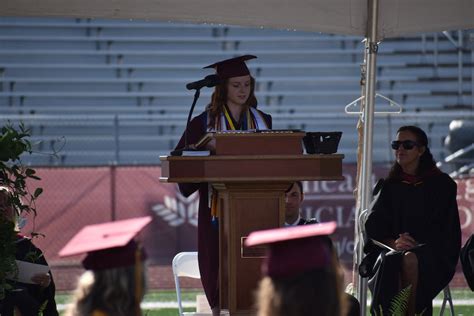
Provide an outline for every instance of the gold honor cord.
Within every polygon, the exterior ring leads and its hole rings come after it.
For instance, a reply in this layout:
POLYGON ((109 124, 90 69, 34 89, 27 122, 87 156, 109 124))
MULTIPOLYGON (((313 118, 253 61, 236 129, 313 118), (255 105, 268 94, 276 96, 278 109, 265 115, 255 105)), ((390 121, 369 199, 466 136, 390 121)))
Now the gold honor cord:
MULTIPOLYGON (((253 119, 249 109, 247 109, 246 112, 247 126, 247 130, 254 129, 256 128, 256 124, 253 119)), ((224 107, 224 114, 226 119, 229 123, 230 129, 232 130, 236 130, 235 126, 233 123, 233 121, 228 111, 227 112, 227 107, 224 107)))
POLYGON ((217 218, 218 216, 217 206, 218 202, 218 191, 213 188, 212 187, 211 202, 211 216, 217 218))
POLYGON ((232 130, 236 130, 236 129, 230 116, 228 112, 226 107, 224 107, 224 114, 226 118, 226 119, 229 123, 231 131, 232 130))

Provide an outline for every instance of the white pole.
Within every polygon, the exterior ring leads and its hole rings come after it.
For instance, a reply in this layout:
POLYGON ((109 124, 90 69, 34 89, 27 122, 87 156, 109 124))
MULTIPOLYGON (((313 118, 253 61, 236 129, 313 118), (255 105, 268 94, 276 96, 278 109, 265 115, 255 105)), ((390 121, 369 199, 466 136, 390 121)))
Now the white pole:
MULTIPOLYGON (((364 121, 364 133, 363 137, 362 158, 361 164, 362 166, 360 182, 359 184, 361 192, 360 196, 361 200, 359 211, 363 211, 368 209, 372 198, 372 182, 371 184, 372 166, 373 129, 375 94, 376 70, 376 60, 378 48, 377 39, 378 9, 378 0, 368 0, 368 12, 367 35, 366 45, 367 55, 367 78, 365 94, 365 105, 363 113, 364 121)), ((367 280, 358 276, 357 297, 359 300, 361 308, 361 315, 365 316, 366 312, 367 292, 367 280)), ((363 255, 363 241, 358 242, 358 266, 363 255)), ((358 225, 358 214, 356 214, 356 222, 358 225)))

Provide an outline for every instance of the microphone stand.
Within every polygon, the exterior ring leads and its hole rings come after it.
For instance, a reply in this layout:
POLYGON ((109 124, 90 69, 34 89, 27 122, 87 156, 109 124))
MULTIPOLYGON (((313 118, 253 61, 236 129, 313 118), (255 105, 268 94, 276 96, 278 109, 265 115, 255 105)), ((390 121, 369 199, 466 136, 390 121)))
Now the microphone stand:
POLYGON ((187 122, 184 134, 184 147, 181 149, 174 150, 170 152, 171 157, 172 156, 181 156, 183 151, 190 150, 195 150, 188 147, 188 131, 193 111, 198 99, 200 96, 200 88, 196 90, 194 96, 193 102, 188 115, 187 122))

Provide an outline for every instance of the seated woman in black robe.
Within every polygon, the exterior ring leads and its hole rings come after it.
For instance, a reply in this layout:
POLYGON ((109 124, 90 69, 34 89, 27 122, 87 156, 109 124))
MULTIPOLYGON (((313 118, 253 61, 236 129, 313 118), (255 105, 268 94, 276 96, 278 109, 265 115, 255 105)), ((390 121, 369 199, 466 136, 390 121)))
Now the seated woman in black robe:
POLYGON ((414 126, 402 126, 397 132, 397 138, 392 144, 396 161, 392 167, 380 194, 366 223, 367 237, 384 243, 394 249, 404 252, 400 269, 400 290, 411 285, 411 293, 409 298, 407 315, 421 314, 426 315, 432 315, 432 300, 452 279, 458 259, 461 243, 461 232, 456 197, 457 187, 455 182, 446 174, 441 172, 436 166, 428 146, 428 140, 424 131, 414 126), (422 244, 415 251, 411 249, 422 244))
MULTIPOLYGON (((33 276, 29 282, 25 283, 15 280, 7 280, 8 284, 11 288, 7 290, 3 299, 0 299, 0 315, 7 316, 19 315, 26 316, 35 316, 39 315, 48 316, 59 316, 55 300, 55 284, 50 271, 47 273, 38 273, 33 276)), ((6 187, 0 186, 0 221, 9 221, 13 230, 16 235, 14 243, 15 255, 15 260, 47 266, 49 266, 41 250, 35 246, 30 238, 23 236, 19 234, 18 218, 19 214, 11 201, 12 197, 11 191, 6 187)))

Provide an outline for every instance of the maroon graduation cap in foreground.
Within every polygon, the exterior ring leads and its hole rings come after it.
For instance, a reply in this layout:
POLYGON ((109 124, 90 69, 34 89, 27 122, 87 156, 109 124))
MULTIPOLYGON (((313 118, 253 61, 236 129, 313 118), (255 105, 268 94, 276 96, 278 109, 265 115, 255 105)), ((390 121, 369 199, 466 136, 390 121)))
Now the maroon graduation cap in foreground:
POLYGON ((269 247, 267 252, 267 256, 263 263, 262 269, 264 274, 269 276, 278 278, 294 276, 314 269, 323 268, 330 265, 332 259, 331 246, 327 236, 333 233, 337 227, 336 222, 325 223, 279 228, 254 232, 250 234, 246 240, 245 245, 249 246, 262 245, 267 244, 269 247))
POLYGON ((66 245, 58 254, 62 257, 88 253, 82 263, 85 268, 91 270, 98 270, 122 267, 133 265, 140 261, 145 260, 146 254, 139 244, 134 239, 142 229, 152 221, 151 216, 143 217, 91 225, 83 227, 66 245))

